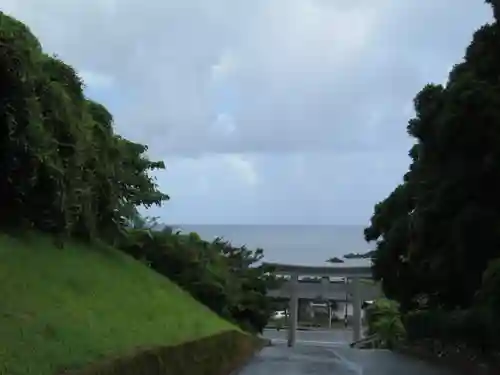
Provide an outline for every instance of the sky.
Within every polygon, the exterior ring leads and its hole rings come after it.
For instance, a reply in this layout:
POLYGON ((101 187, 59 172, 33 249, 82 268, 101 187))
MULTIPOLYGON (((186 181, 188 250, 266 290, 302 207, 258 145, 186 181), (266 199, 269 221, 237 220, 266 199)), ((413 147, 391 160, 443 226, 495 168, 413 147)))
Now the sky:
POLYGON ((328 265, 327 260, 332 257, 337 257, 343 259, 344 263, 335 263, 336 267, 363 266, 370 266, 371 260, 367 259, 345 259, 343 256, 349 253, 363 253, 373 249, 373 245, 365 242, 363 236, 363 226, 357 225, 233 225, 182 225, 178 228, 185 232, 196 231, 202 239, 211 240, 217 237, 222 237, 236 246, 246 246, 251 249, 261 248, 265 251, 263 261, 267 262, 305 265, 312 266, 323 266, 328 265))
POLYGON ((490 7, 479 0, 211 0, 0 0, 0 9, 26 23, 48 51, 74 66, 84 80, 88 96, 105 104, 114 115, 116 131, 131 139, 148 144, 151 158, 165 160, 167 170, 155 174, 160 188, 171 196, 169 203, 148 213, 167 223, 200 224, 301 224, 364 225, 368 223, 375 203, 385 198, 401 180, 409 164, 408 151, 412 143, 406 132, 407 121, 413 116, 412 99, 427 82, 444 83, 451 67, 460 61, 474 31, 492 18, 490 7))

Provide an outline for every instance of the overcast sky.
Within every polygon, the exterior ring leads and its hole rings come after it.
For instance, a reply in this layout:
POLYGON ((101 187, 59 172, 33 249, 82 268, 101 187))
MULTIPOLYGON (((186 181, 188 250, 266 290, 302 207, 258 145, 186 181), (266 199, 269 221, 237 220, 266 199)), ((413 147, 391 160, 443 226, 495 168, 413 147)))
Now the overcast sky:
POLYGON ((78 70, 84 79, 89 96, 104 103, 115 116, 117 130, 125 136, 149 144, 152 157, 165 160, 168 170, 157 175, 160 187, 173 198, 162 208, 153 212, 166 222, 206 224, 210 223, 319 224, 366 224, 370 218, 374 204, 384 198, 399 182, 409 163, 407 153, 412 141, 406 136, 406 124, 412 113, 412 98, 428 82, 445 82, 450 67, 461 59, 474 30, 491 19, 490 8, 479 0, 87 0, 0 0, 0 9, 25 22, 39 38, 47 51, 55 53, 78 70))

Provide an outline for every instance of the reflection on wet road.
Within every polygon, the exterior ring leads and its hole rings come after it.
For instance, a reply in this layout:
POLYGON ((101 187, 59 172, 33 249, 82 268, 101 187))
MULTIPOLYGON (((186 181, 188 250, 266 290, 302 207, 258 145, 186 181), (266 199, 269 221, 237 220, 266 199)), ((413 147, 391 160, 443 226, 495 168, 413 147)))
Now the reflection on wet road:
POLYGON ((345 339, 342 343, 341 337, 349 337, 350 332, 337 331, 331 332, 298 332, 296 346, 289 349, 284 341, 286 333, 267 331, 264 336, 272 339, 273 346, 265 348, 239 375, 400 375, 453 375, 453 374, 420 361, 405 357, 386 350, 365 350, 351 349, 345 339))
MULTIPOLYGON (((296 336, 297 340, 302 343, 315 344, 337 344, 346 345, 352 341, 353 333, 351 329, 338 329, 334 330, 323 330, 297 331, 296 336)), ((264 331, 264 336, 269 339, 273 340, 275 342, 286 342, 287 336, 287 329, 278 331, 274 329, 269 329, 264 331)))

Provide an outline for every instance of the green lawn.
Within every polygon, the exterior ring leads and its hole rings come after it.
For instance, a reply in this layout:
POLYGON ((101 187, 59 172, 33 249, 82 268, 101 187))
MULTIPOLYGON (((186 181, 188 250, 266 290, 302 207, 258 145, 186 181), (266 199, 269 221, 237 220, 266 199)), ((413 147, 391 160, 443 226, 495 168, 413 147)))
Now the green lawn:
POLYGON ((90 248, 79 245, 68 245, 63 249, 57 249, 47 238, 31 236, 22 240, 0 235, 0 374, 17 375, 33 374, 40 375, 52 375, 66 368, 78 368, 85 364, 107 356, 126 353, 137 347, 176 344, 235 328, 197 302, 171 282, 136 261, 112 249, 90 248))

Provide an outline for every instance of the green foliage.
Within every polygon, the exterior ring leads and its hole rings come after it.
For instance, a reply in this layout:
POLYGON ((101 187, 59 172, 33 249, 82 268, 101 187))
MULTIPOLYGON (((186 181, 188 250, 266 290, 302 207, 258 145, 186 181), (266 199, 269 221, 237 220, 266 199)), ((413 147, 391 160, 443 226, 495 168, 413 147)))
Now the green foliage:
POLYGON ((228 331, 213 336, 171 347, 165 346, 157 347, 139 351, 127 356, 105 361, 85 368, 80 371, 66 373, 62 375, 132 375, 185 374, 197 374, 210 375, 231 374, 240 369, 256 351, 266 345, 265 340, 236 331, 228 331))
POLYGON ((371 259, 374 253, 374 251, 369 251, 365 253, 351 253, 353 252, 344 255, 343 257, 346 259, 371 259))
POLYGON ((483 276, 483 280, 482 285, 480 289, 477 294, 477 303, 482 306, 487 307, 498 314, 500 311, 500 258, 491 261, 483 276))
POLYGON ((168 279, 154 272, 123 253, 112 248, 68 242, 64 249, 57 249, 48 236, 24 234, 22 238, 0 235, 0 373, 12 375, 50 375, 61 374, 63 368, 79 368, 109 356, 115 357, 130 353, 138 348, 176 345, 236 329, 236 327, 213 313, 168 279))
MULTIPOLYGON (((114 132, 112 116, 104 106, 86 98, 83 92, 83 83, 73 68, 56 57, 45 54, 36 38, 25 25, 0 11, 0 231, 16 230, 26 235, 31 229, 49 234, 61 245, 77 240, 113 244, 175 282, 212 310, 250 331, 262 331, 271 313, 270 302, 266 296, 267 288, 274 281, 265 267, 256 265, 263 257, 262 249, 251 251, 243 247, 236 248, 219 239, 211 243, 204 241, 195 233, 185 235, 172 233, 172 229, 154 230, 157 221, 141 218, 137 208, 159 205, 170 198, 159 190, 150 172, 165 167, 163 162, 150 160, 147 155, 147 146, 127 140, 114 132)), ((131 285, 127 275, 119 275, 119 267, 111 268, 109 280, 100 272, 99 264, 85 263, 86 258, 97 255, 78 252, 81 261, 67 260, 74 255, 68 247, 65 253, 55 254, 52 249, 22 257, 22 251, 6 261, 17 263, 15 271, 25 270, 23 283, 7 289, 17 277, 0 272, 4 292, 0 320, 6 318, 7 337, 10 341, 0 353, 0 362, 13 361, 21 367, 26 365, 17 361, 16 356, 31 353, 34 357, 25 362, 41 374, 61 372, 40 356, 53 354, 40 349, 39 354, 24 346, 34 344, 23 339, 27 334, 33 341, 46 334, 55 342, 42 342, 48 349, 66 356, 66 360, 89 360, 110 350, 130 349, 132 345, 153 344, 175 339, 165 333, 165 324, 191 333, 200 331, 197 326, 187 329, 184 323, 192 314, 183 310, 185 306, 196 309, 196 303, 183 304, 175 294, 167 295, 171 285, 148 284, 151 274, 142 272, 131 285), (18 314, 43 314, 43 319, 26 328, 10 321, 9 308, 29 309, 18 314), (29 287, 37 293, 29 295, 26 287, 35 275, 38 283, 29 287), (48 280, 54 281, 54 290, 45 290, 48 280), (142 310, 152 302, 158 305, 158 309, 142 310), (44 322, 51 319, 50 314, 58 318, 44 328, 44 322), (46 264, 51 255, 58 269, 54 273, 54 264, 46 264), (124 293, 130 298, 123 300, 115 299, 124 293), (89 336, 92 330, 105 336, 89 336), (173 323, 169 311, 178 315, 173 323), (55 332, 52 325, 57 325, 61 332, 55 332), (58 275, 68 279, 57 280, 58 275), (40 258, 41 264, 32 262, 40 258), (112 340, 125 340, 120 344, 112 340), (121 324, 126 319, 126 329, 121 324), (103 291, 109 298, 102 298, 103 291)), ((171 335, 181 335, 174 329, 170 329, 171 335)), ((211 318, 210 314, 204 314, 208 324, 211 318)), ((102 266, 111 260, 102 259, 102 266)), ((206 324, 208 332, 213 328, 206 324)))
MULTIPOLYGON (((448 313, 442 310, 427 311, 425 310, 415 310, 405 315, 403 319, 407 332, 408 338, 411 340, 421 339, 425 338, 442 337, 443 333, 447 331, 445 327, 447 325, 448 313)), ((452 321, 456 321, 457 313, 452 321)))
POLYGON ((407 131, 417 141, 408 153, 412 161, 402 183, 384 200, 376 205, 369 227, 365 229, 365 239, 377 243, 373 259, 373 272, 376 279, 381 280, 383 289, 387 296, 400 302, 400 309, 405 313, 403 321, 409 341, 427 339, 446 344, 471 346, 486 351, 499 349, 496 339, 500 333, 498 318, 500 307, 500 199, 498 192, 500 185, 500 109, 500 53, 499 3, 495 0, 487 1, 493 6, 495 21, 482 27, 474 33, 473 40, 466 50, 463 62, 454 66, 445 85, 426 85, 414 98, 415 117, 409 121, 407 131))
POLYGON ((190 293, 198 300, 223 317, 238 324, 242 329, 254 332, 260 332, 265 327, 272 312, 272 302, 266 295, 269 286, 276 280, 268 274, 270 270, 261 265, 254 265, 262 259, 263 253, 261 249, 253 251, 249 250, 245 247, 234 247, 228 242, 218 239, 210 243, 201 239, 196 233, 182 234, 173 234, 169 231, 159 231, 148 228, 137 228, 129 230, 127 234, 118 245, 121 249, 134 257, 143 261, 156 271, 168 277, 190 293))
POLYGON ((495 22, 485 25, 475 32, 471 44, 467 47, 463 62, 454 66, 445 86, 428 84, 414 98, 415 117, 409 121, 407 129, 416 142, 409 152, 412 161, 402 183, 384 200, 376 205, 370 225, 365 231, 366 241, 376 241, 376 250, 373 256, 373 275, 381 281, 386 296, 400 302, 403 312, 418 308, 422 295, 428 308, 452 310, 456 308, 466 309, 474 305, 476 293, 482 284, 482 275, 491 260, 500 257, 500 169, 500 84, 498 80, 500 73, 500 26, 498 22, 498 1, 489 1, 494 8, 495 22))
POLYGON ((465 310, 446 311, 441 309, 435 310, 419 310, 413 311, 405 315, 403 320, 409 340, 421 340, 428 339, 437 340, 442 343, 455 344, 464 344, 483 351, 487 351, 500 348, 497 339, 500 332, 500 325, 497 318, 490 309, 476 307, 471 309, 465 310))
POLYGON ((398 303, 392 300, 382 298, 377 300, 366 309, 366 315, 368 326, 368 334, 370 335, 377 334, 384 346, 391 348, 405 337, 406 332, 402 322, 398 303))
POLYGON ((113 120, 111 114, 101 105, 86 99, 83 93, 83 84, 73 68, 57 58, 44 54, 39 43, 26 26, 0 12, 0 143, 0 205, 2 209, 0 224, 2 228, 33 228, 59 235, 74 236, 85 239, 96 237, 112 241, 123 228, 124 220, 133 217, 136 206, 158 204, 169 198, 157 190, 157 186, 148 174, 153 169, 164 168, 163 163, 150 161, 145 155, 147 147, 125 139, 113 133, 113 120))
POLYGON ((253 266, 262 259, 262 250, 250 251, 244 247, 236 248, 219 239, 209 244, 194 233, 188 235, 172 234, 172 230, 152 231, 156 221, 141 218, 137 211, 138 207, 149 207, 154 204, 159 205, 169 197, 160 192, 149 172, 164 168, 163 163, 150 161, 146 156, 147 146, 132 142, 114 133, 112 116, 105 107, 86 98, 83 93, 83 84, 73 68, 57 58, 44 54, 37 40, 22 23, 0 13, 0 167, 2 174, 0 180, 0 228, 35 229, 57 235, 89 240, 97 239, 117 245, 158 272, 169 277, 214 311, 244 326, 259 330, 266 324, 269 314, 269 303, 265 297, 268 280, 265 268, 253 266))

